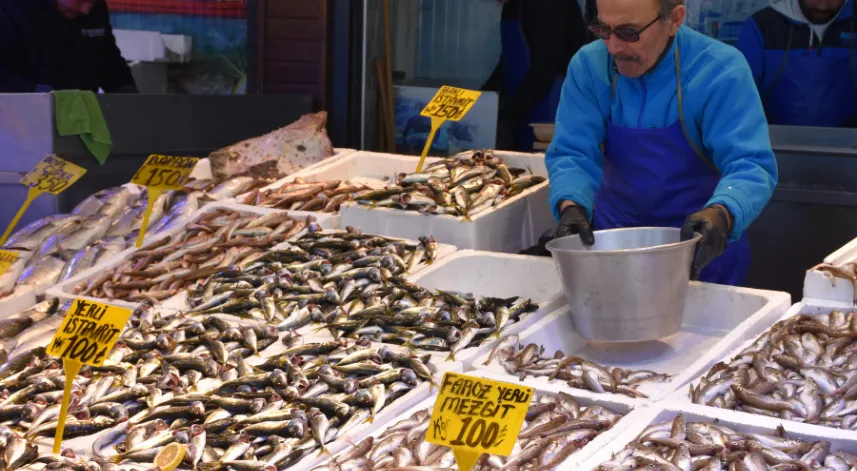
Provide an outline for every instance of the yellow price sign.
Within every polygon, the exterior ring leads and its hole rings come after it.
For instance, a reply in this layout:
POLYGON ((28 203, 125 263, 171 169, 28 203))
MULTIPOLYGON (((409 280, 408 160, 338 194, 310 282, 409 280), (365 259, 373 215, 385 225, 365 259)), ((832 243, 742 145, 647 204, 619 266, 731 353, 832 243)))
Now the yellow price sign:
POLYGON ((0 250, 0 276, 2 276, 8 269, 18 258, 18 254, 14 251, 4 250, 0 250))
POLYGON ((60 452, 66 417, 67 416, 73 382, 83 364, 100 367, 113 347, 131 315, 131 310, 76 298, 68 310, 62 323, 47 348, 47 354, 63 358, 65 373, 65 386, 53 449, 55 454, 60 452))
POLYGON ((56 195, 62 192, 80 179, 86 173, 86 169, 54 155, 48 155, 36 165, 36 167, 21 178, 20 183, 28 187, 27 197, 15 216, 0 239, 0 245, 4 244, 15 227, 33 200, 45 192, 56 195))
POLYGON ((41 192, 45 192, 56 195, 60 193, 77 181, 86 173, 86 169, 65 160, 54 155, 49 155, 37 164, 35 168, 24 176, 20 181, 20 183, 37 190, 41 192))
POLYGON ((150 216, 156 200, 164 191, 181 189, 189 178, 199 160, 195 157, 184 157, 160 155, 150 155, 131 180, 131 183, 147 187, 148 203, 141 226, 136 246, 141 247, 147 230, 150 216))
POLYGON ((421 172, 426 157, 437 131, 443 124, 446 120, 457 121, 462 119, 473 106, 481 95, 482 92, 463 89, 447 86, 442 86, 426 107, 422 111, 420 115, 431 118, 431 130, 417 167, 417 172, 421 172))
POLYGON ((461 374, 446 372, 443 378, 426 434, 426 441, 438 445, 451 447, 460 471, 470 471, 481 454, 485 453, 503 456, 507 456, 511 454, 535 391, 529 387, 461 374))

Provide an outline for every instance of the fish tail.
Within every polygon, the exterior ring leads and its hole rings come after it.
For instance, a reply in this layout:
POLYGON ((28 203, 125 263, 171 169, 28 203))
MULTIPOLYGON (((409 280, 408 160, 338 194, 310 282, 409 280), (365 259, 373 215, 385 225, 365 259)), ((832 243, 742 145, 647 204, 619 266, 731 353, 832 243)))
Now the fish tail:
POLYGON ((461 223, 467 222, 471 222, 472 224, 472 220, 469 214, 466 213, 462 219, 461 223))
POLYGON ((374 422, 375 415, 373 411, 367 419, 365 419, 364 423, 368 423, 370 424, 374 422))
POLYGON ((453 351, 452 350, 448 356, 445 361, 455 361, 455 352, 453 351))
POLYGON ((329 451, 323 444, 317 456, 319 458, 320 458, 325 455, 326 455, 331 458, 333 458, 333 456, 329 451))
POLYGON ((435 389, 439 389, 439 384, 433 379, 431 379, 430 382, 430 393, 435 389))

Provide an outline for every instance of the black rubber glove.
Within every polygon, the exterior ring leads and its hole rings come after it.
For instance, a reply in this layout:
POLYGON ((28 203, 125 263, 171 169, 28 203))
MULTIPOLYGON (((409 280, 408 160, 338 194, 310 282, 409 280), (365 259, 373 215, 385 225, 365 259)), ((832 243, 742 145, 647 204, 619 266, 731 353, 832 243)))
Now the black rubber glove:
POLYGON ((692 239, 696 233, 702 234, 702 239, 697 246, 691 269, 691 280, 698 280, 701 272, 709 263, 724 252, 727 244, 729 232, 729 217, 725 208, 711 206, 693 214, 689 215, 681 229, 681 241, 692 239))
POLYGON ((595 243, 594 235, 585 210, 581 206, 572 205, 567 207, 562 211, 558 227, 554 234, 554 238, 558 238, 572 235, 579 234, 582 242, 590 247, 595 243))

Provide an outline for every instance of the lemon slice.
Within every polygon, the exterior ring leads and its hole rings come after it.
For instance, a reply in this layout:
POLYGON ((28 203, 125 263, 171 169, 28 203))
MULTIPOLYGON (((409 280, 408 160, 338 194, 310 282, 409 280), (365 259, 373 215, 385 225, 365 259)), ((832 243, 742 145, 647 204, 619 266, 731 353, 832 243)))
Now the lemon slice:
POLYGON ((173 442, 162 449, 156 456, 154 462, 155 467, 163 471, 172 471, 177 468, 182 461, 186 453, 186 448, 182 444, 173 442))

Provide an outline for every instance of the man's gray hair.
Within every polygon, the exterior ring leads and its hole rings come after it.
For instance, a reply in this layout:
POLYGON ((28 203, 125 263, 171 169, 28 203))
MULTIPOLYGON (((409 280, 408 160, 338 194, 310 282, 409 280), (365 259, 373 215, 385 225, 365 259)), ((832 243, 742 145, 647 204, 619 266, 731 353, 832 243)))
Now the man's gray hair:
POLYGON ((661 4, 661 10, 662 20, 666 21, 669 15, 675 7, 683 4, 685 2, 682 0, 660 0, 661 4))

